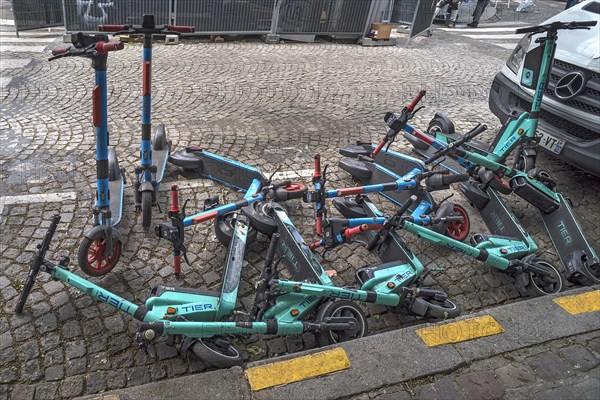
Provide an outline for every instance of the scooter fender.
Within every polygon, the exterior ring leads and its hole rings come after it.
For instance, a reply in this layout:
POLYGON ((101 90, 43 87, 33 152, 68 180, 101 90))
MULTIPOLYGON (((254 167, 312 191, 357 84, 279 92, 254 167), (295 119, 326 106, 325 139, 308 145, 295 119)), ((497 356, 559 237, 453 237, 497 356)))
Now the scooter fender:
POLYGON ((149 191, 154 192, 154 187, 152 183, 147 181, 141 183, 138 190, 141 194, 141 192, 149 191))
MULTIPOLYGON (((84 236, 89 239, 92 240, 96 238, 100 237, 106 228, 106 226, 102 225, 96 225, 87 231, 84 236)), ((114 239, 123 243, 123 241, 122 236, 118 230, 113 228, 111 231, 114 239)))

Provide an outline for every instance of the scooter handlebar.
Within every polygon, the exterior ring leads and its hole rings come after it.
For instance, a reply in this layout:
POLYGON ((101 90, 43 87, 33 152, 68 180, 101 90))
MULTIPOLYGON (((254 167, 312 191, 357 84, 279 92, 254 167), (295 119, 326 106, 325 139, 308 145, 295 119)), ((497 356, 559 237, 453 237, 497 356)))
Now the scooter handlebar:
POLYGON ((448 144, 445 148, 440 150, 430 157, 424 161, 425 166, 426 165, 430 164, 440 158, 451 152, 455 149, 461 146, 486 130, 487 130, 487 125, 481 124, 476 127, 470 132, 465 135, 461 138, 455 141, 448 144))
POLYGON ((123 42, 118 41, 120 42, 98 42, 96 45, 96 49, 100 54, 104 54, 111 51, 115 51, 124 49, 124 45, 123 42))
POLYGON ((52 50, 52 55, 54 56, 61 55, 67 53, 68 50, 69 52, 69 48, 60 48, 52 50))
POLYGON ((421 90, 412 100, 406 107, 409 111, 413 111, 413 110, 424 96, 425 96, 426 92, 425 90, 421 90))
POLYGON ((172 25, 168 25, 168 30, 171 31, 181 33, 194 33, 195 31, 195 27, 191 26, 182 26, 172 25))
POLYGON ((549 24, 536 26, 517 29, 515 32, 516 34, 535 33, 539 33, 549 31, 554 31, 566 29, 566 30, 581 29, 590 29, 588 28, 597 25, 597 21, 593 21, 574 21, 566 23, 558 21, 549 24))
POLYGON ((108 24, 106 25, 98 25, 98 30, 101 32, 116 32, 125 31, 129 29, 129 25, 112 25, 108 24))

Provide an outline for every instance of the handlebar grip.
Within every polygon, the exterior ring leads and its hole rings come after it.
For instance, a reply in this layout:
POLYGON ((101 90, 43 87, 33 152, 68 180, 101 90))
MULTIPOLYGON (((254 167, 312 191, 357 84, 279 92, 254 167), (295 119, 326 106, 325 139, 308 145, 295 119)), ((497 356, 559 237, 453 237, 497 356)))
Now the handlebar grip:
POLYGON ((174 265, 174 272, 175 276, 179 276, 181 272, 181 255, 179 254, 175 254, 174 257, 173 261, 174 265))
POLYGON ((98 42, 96 45, 96 49, 98 53, 103 54, 112 51, 123 50, 124 46, 123 42, 118 41, 120 42, 98 42))
POLYGON ((456 142, 460 142, 461 145, 472 139, 480 134, 486 130, 487 130, 487 125, 485 124, 480 124, 470 132, 466 134, 463 138, 460 139, 456 142))
POLYGON ((406 107, 409 111, 413 111, 413 110, 417 105, 419 103, 423 96, 425 96, 426 92, 425 90, 421 90, 412 100, 406 107))
POLYGON ((345 230, 344 235, 346 239, 350 239, 364 231, 368 230, 368 225, 364 224, 361 225, 353 228, 349 228, 345 230))
POLYGON ((470 177, 468 174, 457 174, 455 175, 446 175, 442 176, 442 184, 444 185, 448 185, 453 183, 464 182, 468 181, 470 177))
POLYGON ((181 33, 194 33, 195 31, 195 27, 191 26, 182 26, 172 25, 168 25, 168 30, 181 33))
POLYGON ((98 30, 101 32, 116 32, 123 31, 128 29, 128 25, 98 25, 98 30))
POLYGON ((52 50, 52 55, 54 56, 64 54, 70 49, 68 48, 60 48, 52 50))
POLYGON ((538 32, 540 29, 540 27, 536 26, 532 27, 528 27, 516 29, 515 34, 522 34, 527 33, 538 32))
POLYGON ((574 21, 569 23, 569 25, 576 27, 588 27, 595 26, 597 25, 597 21, 590 20, 588 21, 574 21))
POLYGON ((403 203, 396 213, 396 215, 401 216, 408 210, 413 203, 417 201, 417 197, 416 195, 412 195, 410 198, 403 203))

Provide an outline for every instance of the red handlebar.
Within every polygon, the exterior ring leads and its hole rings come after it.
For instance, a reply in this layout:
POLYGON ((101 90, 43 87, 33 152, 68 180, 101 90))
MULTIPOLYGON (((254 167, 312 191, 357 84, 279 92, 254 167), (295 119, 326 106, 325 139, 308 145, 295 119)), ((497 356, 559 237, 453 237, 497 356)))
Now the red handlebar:
POLYGON ((177 184, 172 184, 171 189, 170 195, 171 201, 171 205, 170 210, 172 213, 176 213, 180 211, 179 204, 179 197, 178 188, 177 184))
POLYGON ((101 32, 116 32, 123 31, 128 29, 128 25, 99 25, 97 29, 101 32))
POLYGON ((181 272, 181 256, 180 254, 176 254, 175 256, 174 254, 174 272, 175 276, 179 276, 181 272))
POLYGON ((52 50, 52 55, 54 55, 54 56, 66 53, 68 50, 68 48, 60 48, 52 50))
POLYGON ((182 26, 172 25, 168 25, 168 30, 181 33, 194 33, 195 31, 195 27, 191 26, 182 26))
POLYGON ((426 93, 426 91, 424 90, 422 90, 412 99, 411 103, 406 106, 406 107, 409 111, 413 111, 414 107, 415 108, 422 98, 426 93))
POLYGON ((319 178, 323 175, 321 173, 320 156, 321 155, 317 154, 314 157, 314 178, 319 178))
POLYGON ((121 42, 98 42, 96 46, 96 50, 101 54, 108 53, 106 52, 113 51, 121 50, 124 48, 124 44, 121 42))

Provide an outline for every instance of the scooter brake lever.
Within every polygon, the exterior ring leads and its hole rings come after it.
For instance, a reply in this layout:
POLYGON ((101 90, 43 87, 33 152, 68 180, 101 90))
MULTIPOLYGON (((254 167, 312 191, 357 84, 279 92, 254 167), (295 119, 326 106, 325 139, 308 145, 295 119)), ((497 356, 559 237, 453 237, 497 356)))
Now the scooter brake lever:
POLYGON ((282 165, 279 165, 273 172, 269 177, 265 183, 265 186, 269 186, 271 183, 276 173, 277 173, 282 169, 282 165))
POLYGON ((182 218, 185 218, 186 216, 186 209, 187 205, 190 200, 191 199, 186 199, 184 202, 183 207, 182 205, 180 213, 181 211, 182 218))
POLYGON ((192 266, 190 261, 189 260, 187 256, 187 250, 185 246, 183 244, 182 247, 181 252, 185 261, 187 265, 191 267, 192 266))

